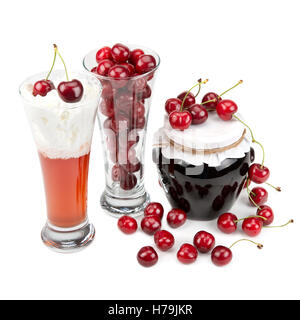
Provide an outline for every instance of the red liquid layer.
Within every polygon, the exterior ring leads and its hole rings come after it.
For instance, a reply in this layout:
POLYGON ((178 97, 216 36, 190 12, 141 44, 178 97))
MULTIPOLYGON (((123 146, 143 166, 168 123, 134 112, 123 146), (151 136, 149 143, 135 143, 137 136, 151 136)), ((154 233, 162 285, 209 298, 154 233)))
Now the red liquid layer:
POLYGON ((87 204, 87 187, 88 183, 89 153, 78 158, 60 159, 50 159, 39 153, 40 160, 43 173, 46 197, 48 218, 50 223, 55 226, 64 228, 68 228, 76 226, 84 222, 86 218, 87 204))

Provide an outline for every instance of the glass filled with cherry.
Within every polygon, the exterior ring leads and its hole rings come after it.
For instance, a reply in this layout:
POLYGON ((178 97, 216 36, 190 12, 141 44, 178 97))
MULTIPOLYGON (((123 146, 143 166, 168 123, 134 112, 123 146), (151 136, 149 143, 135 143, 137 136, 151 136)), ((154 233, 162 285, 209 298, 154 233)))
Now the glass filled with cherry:
POLYGON ((105 165, 106 187, 100 201, 102 208, 111 215, 116 216, 125 214, 130 215, 137 215, 141 213, 149 202, 149 196, 144 187, 144 153, 147 124, 155 76, 160 62, 159 56, 151 50, 140 46, 128 45, 118 43, 112 46, 106 46, 92 51, 85 56, 83 64, 86 70, 96 75, 100 82, 102 87, 100 104, 97 113, 102 137, 105 165))

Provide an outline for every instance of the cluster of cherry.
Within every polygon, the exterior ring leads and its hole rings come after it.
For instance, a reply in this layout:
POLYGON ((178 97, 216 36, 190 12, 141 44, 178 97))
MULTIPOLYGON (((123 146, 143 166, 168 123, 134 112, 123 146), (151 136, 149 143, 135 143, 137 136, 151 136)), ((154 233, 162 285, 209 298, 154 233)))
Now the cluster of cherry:
POLYGON ((84 90, 82 84, 79 80, 75 79, 70 81, 69 78, 65 62, 60 54, 56 45, 54 43, 54 57, 51 69, 45 79, 40 80, 35 83, 33 87, 33 91, 32 93, 34 97, 38 95, 42 96, 46 96, 50 91, 55 90, 55 86, 53 82, 49 79, 56 61, 56 57, 58 54, 64 66, 67 80, 60 83, 57 88, 57 91, 62 100, 68 103, 72 103, 79 102, 83 95, 84 90))
POLYGON ((222 100, 223 95, 243 82, 241 79, 236 85, 219 95, 213 92, 210 92, 204 95, 200 104, 196 103, 196 98, 200 92, 202 84, 206 83, 208 80, 203 81, 200 79, 196 85, 192 87, 189 91, 185 91, 178 95, 177 98, 171 98, 166 101, 165 105, 165 109, 169 116, 169 122, 173 129, 182 130, 189 128, 191 124, 203 124, 208 118, 208 111, 216 111, 220 118, 225 121, 231 120, 234 114, 237 112, 238 108, 235 102, 231 100, 222 100), (198 87, 198 92, 195 96, 191 91, 194 87, 198 87))
POLYGON ((146 54, 140 49, 135 49, 131 51, 128 47, 119 43, 111 47, 104 47, 98 50, 96 54, 96 60, 99 65, 90 70, 97 75, 102 85, 101 99, 99 110, 106 118, 102 123, 106 133, 106 141, 110 158, 114 165, 111 169, 111 177, 113 182, 119 182, 120 186, 123 190, 131 190, 137 185, 137 179, 135 173, 141 170, 142 166, 136 154, 135 147, 139 140, 138 130, 140 131, 144 129, 146 122, 146 115, 145 100, 151 97, 151 89, 149 81, 153 78, 157 63, 155 59, 152 55, 146 54))

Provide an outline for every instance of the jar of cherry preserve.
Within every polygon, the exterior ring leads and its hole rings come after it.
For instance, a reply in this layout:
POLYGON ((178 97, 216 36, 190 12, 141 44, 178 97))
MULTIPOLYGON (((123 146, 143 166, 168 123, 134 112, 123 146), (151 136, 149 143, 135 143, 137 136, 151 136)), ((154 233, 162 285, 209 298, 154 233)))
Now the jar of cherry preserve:
POLYGON ((250 163, 254 161, 254 151, 251 147, 251 137, 242 123, 234 119, 225 122, 218 117, 216 113, 210 113, 207 121, 199 125, 192 125, 184 131, 174 130, 170 125, 167 116, 163 125, 154 136, 153 151, 153 160, 157 166, 160 182, 172 207, 184 209, 190 219, 201 220, 213 220, 220 214, 228 211, 238 198, 245 184, 248 170, 250 163))

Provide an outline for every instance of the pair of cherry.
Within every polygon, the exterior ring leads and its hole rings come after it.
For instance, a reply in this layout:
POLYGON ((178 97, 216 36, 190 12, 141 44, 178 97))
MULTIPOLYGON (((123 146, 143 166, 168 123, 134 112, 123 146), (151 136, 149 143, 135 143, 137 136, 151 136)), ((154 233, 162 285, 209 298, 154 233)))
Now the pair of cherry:
POLYGON ((169 122, 173 129, 182 130, 189 128, 191 124, 203 124, 208 118, 208 111, 216 111, 220 118, 225 121, 230 121, 238 109, 236 103, 231 100, 222 100, 221 96, 242 83, 241 79, 236 85, 219 95, 213 92, 207 93, 202 99, 201 105, 196 103, 196 98, 200 91, 201 85, 202 84, 207 82, 207 80, 203 81, 199 80, 197 85, 194 86, 188 91, 183 92, 175 98, 168 99, 165 104, 165 108, 169 116, 169 122), (190 91, 198 85, 199 89, 196 96, 190 91))
MULTIPOLYGON (((93 68, 91 71, 96 73, 102 76, 105 76, 117 80, 114 84, 116 88, 121 88, 127 83, 126 79, 147 73, 153 70, 156 66, 156 62, 155 58, 151 55, 145 54, 143 50, 137 49, 131 51, 128 47, 120 43, 116 43, 112 48, 106 46, 98 50, 96 54, 96 59, 98 66, 93 68)), ((154 75, 149 75, 149 81, 153 76, 154 75)))
POLYGON ((57 54, 58 54, 62 61, 65 69, 67 81, 60 82, 57 88, 57 91, 62 100, 68 103, 72 103, 79 102, 83 95, 84 90, 82 84, 79 80, 75 79, 69 81, 67 69, 64 61, 58 50, 57 46, 54 43, 54 57, 53 61, 52 66, 46 78, 38 81, 34 84, 32 93, 34 97, 38 95, 42 96, 46 96, 50 91, 55 90, 55 86, 53 82, 49 78, 53 69, 55 62, 57 54))

